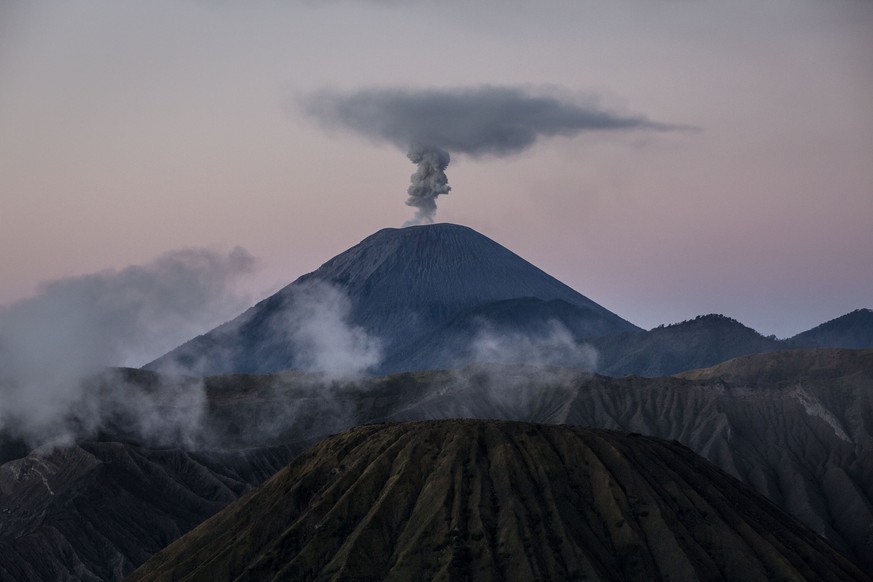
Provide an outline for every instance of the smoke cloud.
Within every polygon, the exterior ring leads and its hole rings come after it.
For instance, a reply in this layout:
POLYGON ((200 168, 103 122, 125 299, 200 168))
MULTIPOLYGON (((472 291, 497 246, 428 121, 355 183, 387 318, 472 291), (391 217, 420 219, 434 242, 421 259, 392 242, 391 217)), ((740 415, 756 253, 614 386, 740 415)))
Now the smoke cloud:
POLYGON ((301 102, 306 112, 327 127, 346 129, 378 141, 388 142, 405 151, 419 169, 412 176, 407 204, 416 208, 416 215, 408 224, 431 223, 434 217, 437 197, 450 192, 445 173, 451 154, 462 154, 474 157, 511 155, 528 149, 542 137, 573 136, 585 132, 624 131, 631 130, 664 131, 689 128, 650 121, 647 117, 613 113, 601 108, 593 99, 585 103, 573 102, 523 88, 503 86, 482 86, 478 87, 437 90, 418 90, 389 88, 364 90, 348 93, 321 91, 303 98, 301 102))
POLYGON ((413 218, 403 225, 408 226, 426 223, 432 223, 436 210, 436 198, 440 195, 447 194, 451 190, 445 171, 450 161, 449 153, 437 147, 427 147, 416 144, 411 147, 408 154, 409 159, 419 167, 411 177, 411 184, 408 189, 408 197, 406 204, 417 209, 413 218))
POLYGON ((352 306, 348 296, 338 287, 322 281, 311 281, 297 286, 278 320, 273 322, 273 332, 293 346, 295 369, 321 374, 328 380, 358 378, 381 361, 382 351, 381 341, 368 333, 365 329, 350 322, 352 306))
MULTIPOLYGON (((347 429, 361 420, 354 408, 372 386, 372 379, 366 377, 366 373, 378 365, 382 358, 382 340, 352 322, 352 302, 342 288, 322 280, 311 279, 294 285, 281 307, 271 318, 268 337, 262 339, 263 345, 288 347, 294 356, 287 371, 245 379, 245 390, 252 399, 248 408, 235 396, 232 406, 226 406, 220 397, 211 399, 205 439, 214 443, 235 442, 234 446, 250 446, 283 443, 284 438, 299 439, 303 436, 322 435, 347 429)), ((205 381, 213 385, 228 382, 231 394, 240 395, 241 382, 237 379, 212 376, 205 381)))
POLYGON ((565 423, 569 407, 581 382, 590 377, 596 368, 598 353, 591 345, 577 342, 572 333, 557 320, 550 320, 538 329, 521 330, 501 329, 483 319, 478 331, 470 341, 467 353, 459 360, 447 379, 443 399, 437 412, 443 417, 501 418, 546 423, 565 423))
POLYGON ((548 368, 579 368, 591 371, 596 368, 597 352, 592 346, 578 343, 566 326, 555 320, 549 320, 542 330, 536 333, 523 333, 519 331, 499 331, 486 322, 482 323, 478 333, 474 337, 470 345, 470 362, 477 364, 525 365, 548 368))
POLYGON ((108 400, 100 383, 116 384, 122 381, 106 375, 106 365, 139 365, 237 312, 246 301, 242 294, 234 291, 234 282, 253 269, 254 259, 244 250, 238 247, 226 255, 197 248, 166 253, 149 264, 59 280, 43 285, 35 295, 0 310, 0 429, 34 444, 91 431, 100 426, 105 416, 126 406, 143 433, 153 432, 169 423, 197 423, 203 401, 202 386, 192 385, 143 394, 118 388, 108 400), (150 419, 141 414, 154 414, 150 419))

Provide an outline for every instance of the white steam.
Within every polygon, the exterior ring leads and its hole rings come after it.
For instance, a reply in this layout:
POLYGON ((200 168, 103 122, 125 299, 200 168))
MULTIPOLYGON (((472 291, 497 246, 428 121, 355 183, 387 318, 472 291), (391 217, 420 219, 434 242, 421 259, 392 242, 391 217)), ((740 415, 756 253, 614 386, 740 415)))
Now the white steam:
POLYGON ((98 429, 133 437, 153 445, 195 448, 202 440, 202 430, 207 408, 206 390, 202 379, 193 377, 171 376, 162 376, 154 383, 139 381, 128 376, 131 371, 119 369, 108 369, 98 378, 86 380, 84 384, 84 394, 67 418, 76 425, 76 430, 68 430, 70 436, 94 434, 98 429))
POLYGON ((531 333, 525 333, 518 331, 499 331, 485 321, 470 343, 470 362, 476 364, 501 364, 549 367, 580 368, 591 371, 595 369, 597 361, 597 351, 590 345, 577 343, 572 334, 564 325, 555 320, 550 320, 542 331, 531 333))
POLYGON ((143 432, 150 432, 157 424, 198 422, 203 402, 202 387, 194 385, 144 396, 133 390, 115 392, 115 400, 104 400, 95 386, 95 377, 104 376, 105 366, 139 365, 240 310, 246 299, 232 290, 234 281, 253 269, 254 259, 244 250, 238 247, 226 255, 198 248, 168 252, 149 264, 54 281, 43 285, 35 295, 0 310, 0 429, 36 444, 97 429, 107 415, 126 406, 143 432), (136 417, 137 407, 145 414, 156 413, 160 418, 136 417), (185 411, 182 418, 173 418, 178 411, 185 411))
POLYGON ((570 405, 581 381, 590 377, 596 367, 598 352, 589 345, 577 342, 570 331, 558 321, 550 320, 540 329, 527 331, 499 329, 486 321, 481 322, 479 331, 470 342, 468 351, 449 376, 444 393, 445 398, 438 413, 439 417, 501 418, 546 423, 562 423, 566 421, 570 405))
POLYGON ((371 335, 363 328, 350 322, 352 306, 347 295, 334 285, 320 281, 312 281, 297 286, 280 318, 274 324, 274 332, 281 334, 293 347, 295 369, 323 374, 327 379, 346 379, 358 377, 379 364, 382 354, 382 345, 379 339, 371 335))

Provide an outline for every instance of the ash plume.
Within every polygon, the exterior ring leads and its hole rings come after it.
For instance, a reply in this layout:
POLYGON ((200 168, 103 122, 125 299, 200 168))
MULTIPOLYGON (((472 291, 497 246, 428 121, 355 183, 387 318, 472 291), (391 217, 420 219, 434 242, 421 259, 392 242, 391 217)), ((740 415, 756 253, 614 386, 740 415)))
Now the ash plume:
POLYGON ((415 216, 404 224, 404 226, 432 223, 436 210, 436 198, 440 195, 447 194, 451 190, 445 171, 450 161, 450 154, 444 150, 436 147, 427 147, 419 145, 413 145, 408 152, 408 158, 419 167, 411 177, 411 184, 407 191, 409 196, 405 204, 416 208, 415 216))
POLYGON ((466 88, 417 90, 393 88, 368 89, 346 93, 325 90, 306 96, 301 101, 304 110, 329 129, 338 128, 352 131, 375 140, 390 143, 406 152, 418 169, 412 178, 407 204, 416 208, 416 215, 407 224, 432 223, 436 208, 436 198, 450 191, 445 173, 452 153, 474 157, 493 156, 500 157, 518 153, 532 147, 540 138, 558 136, 571 137, 584 132, 606 132, 636 130, 651 131, 666 131, 691 128, 654 122, 642 115, 624 115, 604 110, 594 98, 586 102, 571 102, 548 94, 510 86, 482 86, 466 88))

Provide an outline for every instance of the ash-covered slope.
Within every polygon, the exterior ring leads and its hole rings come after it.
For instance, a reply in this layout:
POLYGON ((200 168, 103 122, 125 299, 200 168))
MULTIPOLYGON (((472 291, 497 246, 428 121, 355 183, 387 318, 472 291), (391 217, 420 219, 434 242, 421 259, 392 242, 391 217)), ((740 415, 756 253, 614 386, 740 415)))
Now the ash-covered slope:
POLYGON ((255 491, 172 544, 137 570, 129 580, 325 580, 348 579, 387 580, 447 579, 468 580, 771 580, 775 579, 860 580, 871 579, 819 537, 759 495, 677 443, 602 430, 493 421, 446 421, 364 426, 323 441, 255 491))
POLYGON ((295 367, 300 364, 292 342, 277 331, 300 290, 316 282, 326 282, 342 290, 351 302, 351 323, 361 327, 381 340, 386 364, 371 371, 385 373, 402 370, 445 367, 445 361, 418 358, 413 364, 400 353, 411 344, 428 336, 458 317, 497 302, 522 299, 544 302, 561 301, 573 317, 571 325, 582 336, 591 337, 638 329, 493 241, 469 228, 451 224, 436 224, 379 231, 258 304, 234 320, 192 340, 146 366, 151 370, 179 365, 205 375, 232 372, 271 372, 295 367))

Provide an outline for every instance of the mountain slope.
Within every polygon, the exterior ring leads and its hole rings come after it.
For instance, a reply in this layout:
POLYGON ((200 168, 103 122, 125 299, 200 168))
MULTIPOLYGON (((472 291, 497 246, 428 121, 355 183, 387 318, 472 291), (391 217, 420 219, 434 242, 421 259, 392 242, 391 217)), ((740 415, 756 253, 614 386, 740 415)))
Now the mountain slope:
POLYGON ((864 349, 862 348, 873 348, 873 309, 859 309, 820 325, 786 340, 788 344, 794 347, 830 347, 864 349))
POLYGON ((257 490, 156 555, 133 574, 129 580, 381 579, 572 580, 768 580, 775 579, 862 580, 870 579, 815 534, 757 494, 678 444, 603 430, 489 421, 445 421, 360 427, 321 442, 257 490))
MULTIPOLYGON (((272 372, 301 365, 293 343, 276 329, 288 325, 287 318, 301 292, 308 286, 327 283, 341 290, 351 302, 350 322, 380 339, 387 362, 393 362, 391 367, 383 366, 373 371, 383 373, 409 369, 402 360, 392 357, 396 351, 438 329, 465 312, 497 302, 526 298, 544 301, 560 301, 574 308, 576 316, 583 315, 592 336, 639 329, 555 279, 495 242, 469 228, 451 224, 435 224, 397 229, 383 229, 258 304, 234 320, 185 344, 147 365, 148 370, 182 366, 204 375, 231 372, 272 372)), ((443 362, 420 362, 418 368, 438 368, 443 362)))
POLYGON ((486 303, 462 312, 443 325, 394 350, 382 366, 386 369, 411 371, 456 368, 471 364, 505 362, 520 365, 548 365, 593 368, 595 363, 582 346, 593 338, 609 334, 612 323, 597 316, 587 309, 556 299, 548 301, 526 297, 486 303), (499 342, 505 350, 502 354, 485 354, 478 350, 486 342, 499 342))
POLYGON ((14 582, 30 580, 120 580, 154 553, 264 480, 285 464, 297 452, 285 447, 235 452, 188 452, 177 449, 150 449, 127 443, 86 441, 75 445, 35 450, 25 457, 0 465, 0 580, 14 582))
POLYGON ((590 342, 599 352, 598 373, 614 376, 630 375, 657 376, 676 374, 683 371, 710 366, 743 355, 768 352, 783 349, 784 345, 774 338, 768 338, 732 319, 722 315, 710 314, 676 324, 659 327, 644 333, 627 333, 594 339, 590 342))
POLYGON ((220 416, 240 434, 258 434, 259 426, 280 426, 284 419, 296 427, 285 435, 322 428, 322 435, 358 424, 380 420, 416 420, 462 418, 494 418, 608 428, 677 440, 752 486, 846 552, 873 568, 873 540, 868 529, 873 520, 873 381, 873 350, 819 350, 764 353, 737 359, 747 372, 721 375, 722 366, 681 378, 612 378, 565 370, 533 367, 481 366, 452 371, 394 375, 347 386, 298 392, 291 386, 282 389, 282 382, 242 402, 237 387, 254 381, 239 377, 236 389, 228 382, 225 396, 212 391, 213 413, 220 416), (256 419, 247 430, 245 417, 256 419))
MULTIPOLYGON (((207 406, 203 420, 203 442, 225 453, 149 449, 132 444, 108 443, 79 445, 87 454, 71 449, 50 462, 45 452, 0 466, 0 562, 14 580, 44 578, 27 574, 36 560, 46 572, 75 572, 76 563, 86 563, 93 574, 101 563, 102 579, 118 580, 118 563, 124 573, 213 511, 236 498, 221 487, 213 490, 202 486, 192 507, 210 507, 209 512, 191 513, 167 500, 167 486, 181 487, 179 499, 188 499, 200 475, 212 474, 242 492, 288 460, 290 456, 321 437, 368 422, 462 418, 490 418, 597 427, 645 434, 679 442, 748 484, 873 572, 873 462, 873 350, 814 349, 776 352, 739 358, 712 368, 664 378, 611 378, 555 368, 507 366, 475 366, 457 370, 408 373, 344 383, 302 373, 219 376, 205 379, 207 406), (270 449, 267 457, 251 448, 285 443, 284 447, 270 449), (66 529, 61 542, 56 535, 60 523, 66 529), (107 453, 121 450, 119 463, 107 453), (99 456, 102 462, 79 462, 99 456), (50 472, 39 461, 55 466, 50 472), (22 513, 2 513, 19 507, 22 513)), ((139 380, 152 386, 151 373, 139 372, 139 380)), ((201 482, 216 483, 214 476, 201 482)))
POLYGON ((856 350, 852 349, 813 348, 805 349, 782 350, 766 354, 755 354, 734 358, 710 367, 685 371, 676 376, 691 380, 712 380, 750 386, 760 386, 762 390, 767 390, 779 385, 801 384, 806 383, 829 384, 838 382, 844 386, 854 385, 861 388, 865 382, 873 381, 873 349, 856 350))

